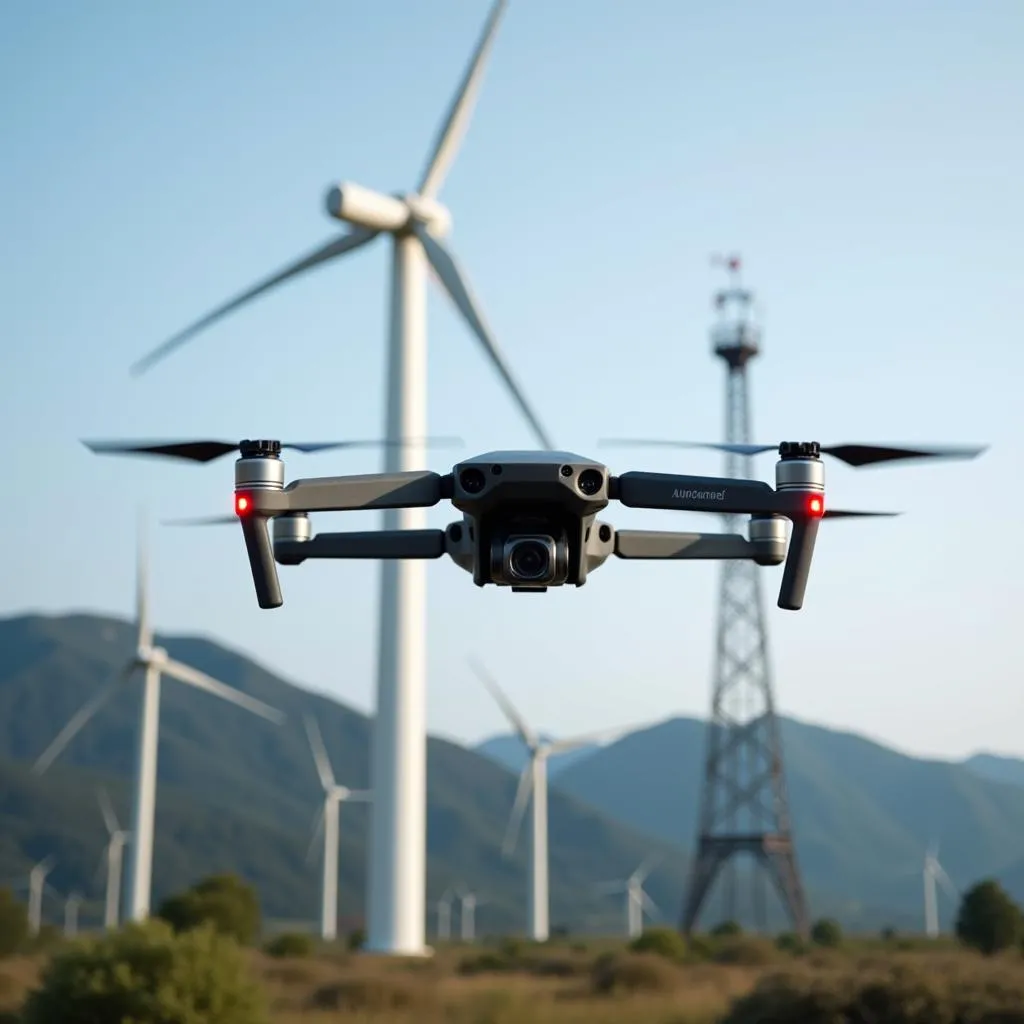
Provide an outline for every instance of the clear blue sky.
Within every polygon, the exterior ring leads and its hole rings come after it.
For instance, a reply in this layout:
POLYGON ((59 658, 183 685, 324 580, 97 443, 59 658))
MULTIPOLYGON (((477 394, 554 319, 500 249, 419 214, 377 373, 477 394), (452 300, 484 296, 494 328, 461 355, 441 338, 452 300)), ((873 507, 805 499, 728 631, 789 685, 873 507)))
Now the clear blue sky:
MULTIPOLYGON (((453 240, 515 369, 561 447, 608 457, 613 467, 717 472, 720 456, 603 451, 596 439, 621 434, 720 439, 724 372, 709 353, 711 252, 739 248, 765 313, 764 357, 753 367, 754 420, 760 439, 991 442, 991 452, 976 462, 858 471, 828 466, 831 504, 906 511, 901 520, 825 525, 803 613, 775 608, 780 569, 764 571, 778 699, 784 713, 865 732, 916 753, 955 756, 983 747, 1024 755, 1020 621, 1024 549, 1012 516, 1024 504, 1021 311, 1024 217, 1024 4, 1006 2, 692 3, 679 0, 511 0, 472 125, 442 197, 454 212, 453 240)), ((144 502, 154 518, 227 511, 233 486, 231 458, 205 467, 90 456, 79 437, 373 437, 382 433, 387 247, 383 243, 286 287, 212 330, 138 381, 128 364, 214 304, 338 232, 322 209, 325 189, 344 178, 388 191, 412 186, 487 11, 484 0, 165 3, 54 0, 0 10, 0 185, 5 211, 0 259, 0 423, 5 441, 0 611, 88 609, 130 614, 135 507, 144 502)), ((430 567, 430 729, 471 741, 504 726, 465 662, 481 656, 537 725, 561 734, 708 708, 717 567, 608 564, 584 587, 531 598, 478 588, 450 562, 430 567)), ((207 634, 364 710, 373 704, 378 569, 372 564, 312 564, 284 571, 285 608, 258 610, 237 532, 152 528, 156 616, 163 630, 207 634)), ((530 434, 445 298, 430 302, 430 432, 465 437, 464 451, 432 454, 434 469, 474 451, 533 446, 530 434)), ((292 457, 292 476, 377 470, 379 454, 292 457)), ((617 524, 700 529, 699 516, 622 512, 617 524)), ((320 528, 368 528, 377 517, 359 515, 320 528)))

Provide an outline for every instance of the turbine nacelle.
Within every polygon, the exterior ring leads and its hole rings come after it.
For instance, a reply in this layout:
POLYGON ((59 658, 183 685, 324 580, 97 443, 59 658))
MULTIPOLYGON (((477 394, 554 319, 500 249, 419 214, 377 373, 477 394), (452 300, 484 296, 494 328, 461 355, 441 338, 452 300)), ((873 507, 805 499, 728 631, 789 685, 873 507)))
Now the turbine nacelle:
POLYGON ((168 660, 168 653, 164 648, 153 646, 141 645, 136 648, 136 660, 139 665, 143 667, 158 667, 164 665, 168 660))
POLYGON ((351 182, 344 182, 328 190, 325 207, 330 216, 367 231, 400 234, 411 232, 414 223, 420 223, 435 237, 444 237, 451 228, 451 214, 445 206, 435 199, 422 196, 415 193, 387 195, 351 182))

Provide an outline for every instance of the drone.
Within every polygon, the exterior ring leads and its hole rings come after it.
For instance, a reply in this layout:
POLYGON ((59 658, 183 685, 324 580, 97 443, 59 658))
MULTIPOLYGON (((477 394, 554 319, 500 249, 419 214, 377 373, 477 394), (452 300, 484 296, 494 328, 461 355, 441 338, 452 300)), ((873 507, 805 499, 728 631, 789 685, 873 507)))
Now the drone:
MULTIPOLYGON (((298 479, 286 484, 282 449, 310 452, 353 446, 353 442, 283 443, 277 439, 148 443, 84 442, 95 453, 156 455, 205 462, 237 450, 233 516, 199 521, 240 523, 259 607, 270 610, 284 604, 276 565, 295 566, 309 559, 438 559, 446 554, 480 586, 494 585, 522 593, 544 593, 549 587, 585 585, 588 575, 611 557, 640 560, 751 560, 761 566, 784 565, 777 605, 784 610, 801 610, 821 519, 831 517, 887 516, 899 513, 832 510, 825 507, 823 452, 855 466, 912 458, 972 458, 985 448, 914 448, 849 444, 822 447, 817 441, 779 443, 774 488, 761 480, 633 471, 616 475, 598 461, 565 451, 492 451, 461 461, 446 475, 427 470, 298 479), (431 508, 447 500, 463 517, 442 529, 312 533, 309 516, 312 512, 431 508), (596 517, 614 501, 631 508, 750 515, 746 534, 619 530, 596 517)), ((751 455, 773 450, 777 446, 673 443, 751 455)))

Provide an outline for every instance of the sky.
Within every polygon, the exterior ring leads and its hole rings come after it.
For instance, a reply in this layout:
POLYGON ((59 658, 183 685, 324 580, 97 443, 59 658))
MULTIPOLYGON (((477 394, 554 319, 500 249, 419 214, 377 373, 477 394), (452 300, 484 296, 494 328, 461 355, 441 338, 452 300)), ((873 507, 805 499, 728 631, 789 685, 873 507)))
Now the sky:
MULTIPOLYGON (((1021 308, 1024 154, 1024 7, 1017 1, 862 3, 511 0, 493 50, 472 124, 441 195, 454 218, 451 239, 512 366, 559 447, 605 459, 612 468, 720 473, 720 454, 600 449, 598 439, 625 435, 720 441, 725 373, 710 351, 715 252, 741 252, 764 328, 762 355, 750 368, 755 440, 990 443, 980 460, 859 470, 827 465, 829 504, 905 512, 899 519, 824 524, 802 612, 775 607, 781 569, 763 570, 777 706, 788 715, 866 734, 915 755, 954 758, 982 749, 1024 756, 1020 611, 1024 604, 1024 549, 1005 510, 1024 507, 1021 308)), ((216 4, 53 0, 0 8, 0 191, 5 199, 0 268, 0 425, 4 438, 0 614, 86 610, 132 614, 136 509, 150 518, 154 614, 162 632, 205 635, 251 655, 285 677, 370 712, 374 701, 379 566, 316 562, 281 570, 286 605, 271 612, 257 608, 240 535, 229 527, 189 530, 158 525, 161 519, 230 510, 232 458, 204 465, 94 456, 80 438, 375 438, 383 434, 388 245, 382 241, 263 298, 199 337, 140 379, 128 365, 208 309, 343 230, 323 209, 327 188, 344 179, 387 192, 412 188, 488 11, 484 0, 223 0, 216 4)), ((529 597, 474 585, 452 562, 430 563, 428 724, 432 732, 470 743, 506 727, 467 663, 480 658, 536 726, 557 736, 708 711, 719 566, 609 563, 578 588, 529 597)), ((429 300, 429 433, 462 437, 465 447, 429 453, 439 472, 475 452, 536 446, 527 426, 450 302, 435 290, 429 300)), ((289 456, 289 477, 378 471, 377 451, 289 456)), ((610 509, 616 526, 719 530, 709 516, 610 509)), ((317 529, 372 529, 380 518, 363 513, 316 517, 317 529)), ((428 519, 439 527, 458 516, 440 507, 428 519)), ((754 467, 772 481, 769 454, 754 467)))

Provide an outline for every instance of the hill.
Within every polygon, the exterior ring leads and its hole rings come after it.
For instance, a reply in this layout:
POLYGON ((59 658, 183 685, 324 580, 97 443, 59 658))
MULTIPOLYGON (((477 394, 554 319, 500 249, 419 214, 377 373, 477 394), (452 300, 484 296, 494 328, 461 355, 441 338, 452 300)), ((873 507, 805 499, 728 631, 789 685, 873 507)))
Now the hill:
MULTIPOLYGON (((169 679, 162 688, 154 899, 215 870, 238 870, 258 885, 268 915, 314 920, 318 909, 318 861, 304 861, 310 830, 322 794, 301 723, 305 711, 317 715, 338 780, 355 788, 368 785, 370 724, 366 717, 339 703, 286 682, 240 654, 198 637, 159 637, 170 654, 286 712, 290 721, 280 728, 169 679)), ((62 893, 75 888, 98 896, 94 873, 105 837, 93 789, 98 779, 110 785, 119 816, 126 819, 140 687, 130 685, 95 716, 51 769, 39 779, 27 769, 87 696, 111 677, 133 649, 133 627, 123 621, 89 615, 48 616, 28 615, 0 620, 0 881, 24 876, 31 862, 52 853, 58 862, 49 882, 62 893)), ((523 929, 527 845, 524 834, 513 859, 503 860, 500 847, 516 784, 516 777, 489 759, 433 737, 428 741, 428 906, 450 885, 462 881, 480 891, 479 928, 491 930, 523 929)), ((683 888, 683 852, 630 830, 570 797, 552 793, 550 803, 552 922, 580 926, 588 920, 614 929, 622 916, 617 903, 595 894, 595 882, 624 876, 654 848, 665 854, 664 868, 649 884, 653 899, 675 912, 683 888)), ((352 805, 342 808, 341 914, 351 919, 362 914, 368 810, 352 805)))
MULTIPOLYGON (((477 753, 487 757, 517 774, 521 773, 527 761, 527 751, 519 737, 514 734, 503 734, 486 739, 472 748, 477 753)), ((579 763, 601 748, 599 744, 589 744, 578 748, 550 756, 547 763, 548 777, 552 779, 569 766, 579 763)), ((543 733, 539 735, 542 742, 551 742, 554 737, 543 733)))
MULTIPOLYGON (((1017 899, 1024 900, 1024 872, 1010 869, 1024 858, 1024 789, 983 778, 962 764, 914 759, 856 735, 784 719, 781 724, 787 780, 800 864, 808 887, 844 892, 850 901, 847 916, 872 905, 889 907, 895 925, 897 913, 920 927, 922 861, 929 841, 940 840, 942 864, 962 889, 983 876, 1006 873, 1017 899)), ((694 842, 705 747, 704 722, 690 718, 677 718, 620 739, 560 773, 555 784, 559 791, 584 800, 627 824, 691 849, 694 842)))
POLYGON ((963 762, 964 766, 978 776, 995 781, 1008 783, 1024 787, 1024 759, 983 753, 977 753, 963 762))

